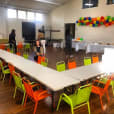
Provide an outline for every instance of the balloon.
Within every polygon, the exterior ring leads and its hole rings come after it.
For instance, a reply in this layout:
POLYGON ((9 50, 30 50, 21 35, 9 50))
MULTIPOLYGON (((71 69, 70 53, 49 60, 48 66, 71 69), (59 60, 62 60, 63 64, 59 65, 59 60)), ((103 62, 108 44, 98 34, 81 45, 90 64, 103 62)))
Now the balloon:
POLYGON ((96 24, 96 21, 95 21, 92 23, 96 24))
POLYGON ((107 17, 105 17, 105 20, 107 20, 107 17))
POLYGON ((93 25, 94 24, 90 24, 91 28, 93 25))
POLYGON ((78 26, 80 26, 80 23, 77 23, 78 26))
POLYGON ((112 24, 114 24, 114 21, 112 21, 112 24))
POLYGON ((82 20, 84 20, 84 17, 82 17, 82 20))
POLYGON ((86 17, 84 17, 84 20, 86 20, 86 17))
POLYGON ((108 21, 111 17, 112 16, 107 16, 108 21))
POLYGON ((99 26, 97 25, 99 24, 95 24, 95 27, 99 26))
POLYGON ((93 27, 95 27, 95 24, 93 24, 93 27))
POLYGON ((104 16, 101 16, 101 19, 104 19, 104 16))
POLYGON ((112 25, 111 21, 110 23, 109 21, 109 25, 112 25))
POLYGON ((103 22, 100 22, 101 25, 103 25, 103 22))
POLYGON ((91 20, 91 17, 88 17, 88 20, 91 20))
POLYGON ((109 21, 110 20, 106 20, 107 24, 109 21))
POLYGON ((100 17, 97 17, 98 22, 100 19, 100 17))
POLYGON ((109 22, 112 22, 112 19, 110 17, 109 22))
POLYGON ((108 25, 110 24, 105 24, 106 27, 110 26, 108 25))
POLYGON ((78 21, 75 22, 78 23, 78 21))
POLYGON ((96 21, 96 24, 99 24, 99 21, 96 21))
POLYGON ((80 20, 82 20, 82 17, 80 17, 80 20))
POLYGON ((112 21, 114 21, 114 17, 112 17, 112 21))

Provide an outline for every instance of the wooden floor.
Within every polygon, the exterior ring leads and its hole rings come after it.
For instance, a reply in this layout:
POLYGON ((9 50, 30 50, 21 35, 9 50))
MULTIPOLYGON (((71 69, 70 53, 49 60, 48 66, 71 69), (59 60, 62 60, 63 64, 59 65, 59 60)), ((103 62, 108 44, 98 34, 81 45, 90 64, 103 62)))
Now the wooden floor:
MULTIPOLYGON (((9 87, 8 83, 9 77, 8 75, 3 84, 1 80, 0 81, 0 114, 32 114, 34 106, 34 103, 32 102, 28 99, 26 107, 24 107, 21 105, 22 95, 23 94, 18 91, 16 97, 16 99, 13 99, 14 88, 14 84, 12 80, 12 83, 9 87)), ((91 114, 114 114, 114 98, 112 92, 112 88, 110 87, 109 89, 110 103, 107 102, 106 97, 105 95, 103 98, 103 103, 106 108, 106 110, 104 111, 101 110, 100 101, 98 96, 93 94, 91 94, 90 99, 90 104, 91 114)), ((60 109, 57 113, 57 111, 53 112, 51 110, 51 98, 47 98, 46 100, 40 101, 38 105, 36 114, 71 114, 70 107, 66 104, 63 101, 61 104, 60 109)), ((49 67, 54 69, 56 68, 55 66, 57 61, 61 61, 62 60, 67 61, 68 54, 67 56, 66 54, 63 50, 55 48, 56 49, 50 48, 49 49, 48 47, 46 56, 49 60, 49 67)), ((83 65, 83 57, 86 56, 92 56, 92 54, 87 55, 82 51, 81 51, 77 53, 76 52, 72 52, 75 57, 76 57, 77 65, 78 67, 83 65)), ((76 110, 75 109, 75 114, 88 114, 87 106, 84 106, 80 108, 76 110)), ((30 53, 30 58, 31 60, 34 54, 32 53, 30 53)), ((57 92, 57 96, 59 97, 59 95, 57 92)), ((100 57, 102 56, 100 55, 99 55, 100 57)))

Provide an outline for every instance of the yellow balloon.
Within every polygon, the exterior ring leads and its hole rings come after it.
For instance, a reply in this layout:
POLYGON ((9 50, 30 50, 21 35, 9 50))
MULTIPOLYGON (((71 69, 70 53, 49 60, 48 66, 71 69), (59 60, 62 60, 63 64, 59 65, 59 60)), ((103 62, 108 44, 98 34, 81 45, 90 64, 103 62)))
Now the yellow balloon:
POLYGON ((96 24, 96 21, 95 21, 92 23, 96 24))
POLYGON ((80 23, 77 23, 78 26, 80 26, 80 23))
POLYGON ((84 17, 82 17, 82 20, 84 20, 84 17))
POLYGON ((92 27, 92 24, 89 25, 92 27))
POLYGON ((105 20, 107 20, 107 17, 105 17, 105 20))
POLYGON ((97 17, 98 22, 100 19, 100 17, 97 17))
POLYGON ((112 22, 112 19, 109 19, 109 22, 112 22))

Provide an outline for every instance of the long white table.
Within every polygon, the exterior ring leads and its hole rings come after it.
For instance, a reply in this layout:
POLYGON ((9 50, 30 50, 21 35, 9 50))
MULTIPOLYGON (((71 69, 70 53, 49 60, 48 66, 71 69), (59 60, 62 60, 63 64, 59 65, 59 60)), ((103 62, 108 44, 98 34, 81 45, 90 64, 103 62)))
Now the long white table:
POLYGON ((10 53, 6 51, 0 50, 0 57, 6 61, 6 62, 10 63, 23 72, 27 74, 31 77, 35 79, 43 84, 49 88, 53 91, 58 91, 66 87, 79 83, 79 81, 77 80, 75 80, 71 77, 70 76, 68 77, 61 73, 55 70, 45 67, 41 66, 43 65, 38 64, 33 61, 28 60, 23 58, 23 57, 10 53))
POLYGON ((86 49, 86 53, 104 53, 104 49, 107 48, 114 48, 114 45, 109 45, 95 44, 88 44, 86 49))

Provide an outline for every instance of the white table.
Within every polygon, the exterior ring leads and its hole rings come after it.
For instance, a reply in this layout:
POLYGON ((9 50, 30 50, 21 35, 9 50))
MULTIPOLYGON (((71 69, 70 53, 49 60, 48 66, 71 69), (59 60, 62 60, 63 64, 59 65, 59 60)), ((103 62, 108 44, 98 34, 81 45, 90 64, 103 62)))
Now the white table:
POLYGON ((82 66, 75 69, 72 69, 67 71, 61 72, 65 74, 64 75, 72 77, 75 81, 76 80, 82 81, 87 80, 91 78, 93 78, 104 73, 105 73, 105 72, 102 66, 102 63, 96 63, 86 66, 82 66))
POLYGON ((95 44, 88 44, 86 49, 86 53, 104 53, 104 48, 114 48, 114 45, 109 45, 95 44))
POLYGON ((75 51, 78 52, 80 50, 86 50, 86 48, 88 44, 87 42, 82 42, 84 41, 80 42, 72 41, 72 48, 75 48, 75 51))
POLYGON ((43 66, 32 61, 25 59, 22 57, 8 52, 1 50, 0 51, 0 57, 6 61, 6 62, 10 63, 23 72, 27 74, 31 77, 35 79, 43 84, 47 87, 51 89, 53 91, 58 91, 65 88, 66 87, 79 83, 79 81, 78 80, 74 80, 72 77, 68 77, 61 73, 57 71, 43 66))

